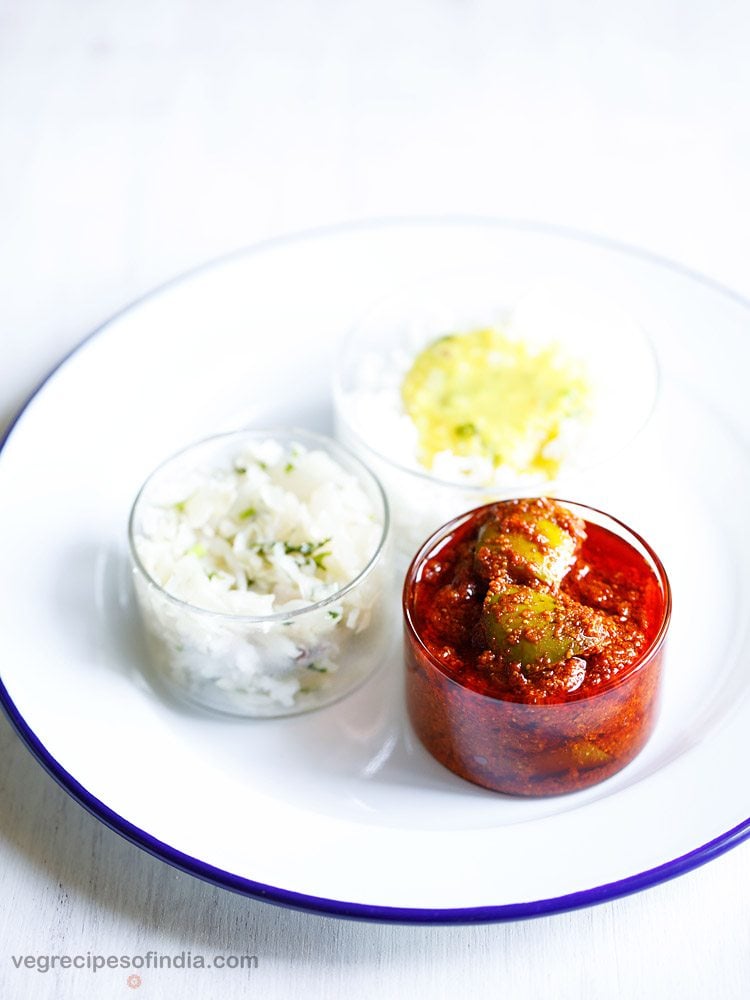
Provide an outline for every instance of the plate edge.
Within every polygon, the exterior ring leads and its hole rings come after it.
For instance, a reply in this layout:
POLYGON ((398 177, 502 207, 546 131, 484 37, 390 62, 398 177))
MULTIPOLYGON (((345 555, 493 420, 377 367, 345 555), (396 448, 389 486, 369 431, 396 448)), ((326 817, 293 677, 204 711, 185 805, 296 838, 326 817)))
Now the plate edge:
POLYGON ((460 908, 428 908, 394 907, 318 897, 264 884, 236 875, 186 854, 157 839, 116 813, 79 783, 50 753, 25 720, 0 679, 0 704, 17 735, 38 762, 60 787, 97 819, 124 839, 152 856, 193 877, 244 896, 288 908, 333 917, 363 921, 412 925, 463 925, 506 922, 567 912, 610 901, 668 881, 711 861, 750 837, 750 818, 710 841, 677 858, 623 879, 557 897, 523 902, 460 908))
MULTIPOLYGON (((223 870, 178 851, 130 823, 83 787, 51 754, 28 725, 0 679, 0 704, 19 738, 56 783, 98 820, 143 851, 194 877, 245 896, 289 908, 334 917, 366 921, 408 924, 472 924, 511 921, 571 911, 629 895, 679 876, 713 860, 750 837, 750 817, 718 837, 677 858, 626 878, 550 899, 476 907, 436 909, 403 908, 324 899, 258 883, 223 870)), ((79 341, 39 381, 0 433, 1 453, 23 415, 50 379, 87 343, 121 317, 151 299, 193 277, 241 257, 303 241, 354 232, 402 226, 420 227, 457 226, 515 229, 570 239, 643 260, 692 280, 750 310, 750 299, 712 278, 661 255, 596 234, 531 220, 458 214, 442 216, 400 216, 361 219, 279 235, 230 251, 171 277, 116 311, 79 341)))

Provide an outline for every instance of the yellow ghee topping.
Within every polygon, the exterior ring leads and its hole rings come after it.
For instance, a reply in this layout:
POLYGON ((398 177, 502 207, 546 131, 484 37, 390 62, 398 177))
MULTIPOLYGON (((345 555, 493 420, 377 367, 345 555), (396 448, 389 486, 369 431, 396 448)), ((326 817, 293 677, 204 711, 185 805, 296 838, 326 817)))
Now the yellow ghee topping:
POLYGON ((494 469, 504 465, 521 474, 541 474, 551 479, 557 473, 563 456, 557 446, 564 424, 587 413, 591 391, 581 364, 566 356, 559 346, 554 344, 536 349, 493 328, 443 336, 426 347, 417 357, 401 384, 404 407, 418 429, 419 461, 430 469, 437 455, 445 451, 461 457, 472 456, 488 460, 494 469))

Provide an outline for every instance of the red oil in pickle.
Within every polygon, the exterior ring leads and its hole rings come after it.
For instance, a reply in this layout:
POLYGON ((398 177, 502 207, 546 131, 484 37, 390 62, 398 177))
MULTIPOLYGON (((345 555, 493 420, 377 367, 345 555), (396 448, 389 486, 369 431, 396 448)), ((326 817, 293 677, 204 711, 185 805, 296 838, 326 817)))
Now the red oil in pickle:
POLYGON ((668 584, 662 583, 642 554, 627 541, 600 525, 586 522, 587 536, 575 565, 560 588, 576 600, 615 616, 623 623, 622 638, 607 651, 587 658, 586 678, 576 692, 545 694, 538 691, 530 701, 502 685, 502 678, 483 669, 478 661, 481 652, 472 641, 473 628, 481 612, 484 590, 467 569, 481 515, 460 524, 423 565, 416 579, 407 578, 404 599, 408 622, 406 632, 407 701, 411 722, 424 745, 441 763, 468 780, 496 790, 519 795, 546 795, 574 791, 600 781, 624 767, 642 749, 656 722, 663 650, 652 648, 668 613, 668 584), (459 580, 451 594, 451 580, 459 580))

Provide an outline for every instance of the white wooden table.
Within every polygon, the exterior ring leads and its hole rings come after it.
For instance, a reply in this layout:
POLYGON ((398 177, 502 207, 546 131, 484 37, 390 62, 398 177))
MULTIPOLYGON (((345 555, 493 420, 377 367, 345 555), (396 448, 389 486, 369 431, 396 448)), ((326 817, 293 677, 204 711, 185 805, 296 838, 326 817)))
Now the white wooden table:
MULTIPOLYGON (((0 0, 0 421, 5 424, 45 371, 95 325, 153 285, 211 256, 290 230, 377 215, 462 213, 536 219, 588 230, 666 255, 750 295, 750 60, 750 8, 740 4, 633 0, 630 4, 540 0, 521 5, 500 0, 287 1, 197 0, 68 0, 0 0)), ((182 875, 123 841, 82 810, 36 764, 3 717, 0 721, 0 997, 210 996, 412 997, 746 997, 750 980, 750 848, 747 844, 674 882, 589 910, 515 924, 461 928, 362 925, 288 911, 235 896, 182 875), (140 988, 128 987, 124 970, 16 970, 13 955, 142 954, 149 952, 258 956, 257 969, 142 971, 140 988)), ((4 587, 12 587, 12 567, 5 567, 4 587)))

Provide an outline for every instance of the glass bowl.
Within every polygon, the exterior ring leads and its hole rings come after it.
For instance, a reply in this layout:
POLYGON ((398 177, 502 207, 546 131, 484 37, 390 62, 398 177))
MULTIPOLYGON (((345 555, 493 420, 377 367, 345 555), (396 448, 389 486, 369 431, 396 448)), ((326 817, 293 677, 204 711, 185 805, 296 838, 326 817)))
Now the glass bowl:
POLYGON ((155 675, 174 693, 197 705, 236 715, 258 717, 293 715, 334 702, 359 686, 382 662, 392 626, 384 606, 389 587, 388 505, 379 482, 359 460, 330 439, 302 430, 246 430, 217 436, 188 447, 159 466, 145 482, 134 503, 128 525, 135 590, 155 675))
POLYGON ((439 762, 463 778, 496 791, 525 796, 550 795, 578 790, 606 779, 632 761, 648 740, 657 718, 665 642, 671 615, 671 590, 664 567, 649 545, 621 522, 602 512, 580 504, 561 502, 588 525, 604 529, 596 538, 614 536, 627 544, 647 566, 659 588, 651 590, 652 600, 659 595, 648 640, 635 661, 595 687, 570 691, 547 700, 526 701, 522 695, 502 689, 467 669, 459 676, 426 640, 429 628, 420 612, 420 587, 430 587, 431 574, 440 573, 440 563, 450 558, 448 547, 454 542, 473 538, 487 505, 450 521, 429 538, 416 555, 407 574, 403 591, 407 708, 413 727, 425 747, 439 762))
MULTIPOLYGON (((497 498, 576 493, 579 474, 614 460, 648 422, 658 392, 658 367, 650 339, 621 304, 596 294, 595 290, 549 276, 529 275, 528 280, 504 280, 502 275, 445 273, 432 275, 372 306, 341 345, 333 378, 336 437, 364 460, 382 482, 390 501, 396 545, 406 564, 422 539, 454 515, 497 498), (441 451, 429 467, 420 460, 420 434, 414 421, 406 411, 402 393, 404 379, 424 347, 447 336, 489 329, 497 332, 532 355, 532 362, 552 350, 555 358, 580 374, 586 395, 579 411, 565 416, 553 426, 554 435, 545 440, 543 421, 535 431, 546 468, 518 461, 493 462, 441 451)), ((543 387, 527 400, 528 418, 521 424, 530 428, 540 410, 543 387)), ((476 430, 469 419, 454 430, 476 430)), ((436 406, 436 421, 443 415, 436 406)))

